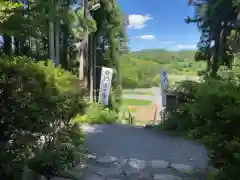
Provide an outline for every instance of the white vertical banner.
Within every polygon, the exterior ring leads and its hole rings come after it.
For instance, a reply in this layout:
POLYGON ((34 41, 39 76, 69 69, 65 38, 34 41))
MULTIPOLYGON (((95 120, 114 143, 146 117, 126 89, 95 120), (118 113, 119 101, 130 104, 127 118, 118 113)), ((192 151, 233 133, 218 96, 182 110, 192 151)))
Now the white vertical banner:
POLYGON ((166 107, 166 94, 168 87, 168 73, 165 69, 164 71, 161 71, 160 76, 161 91, 162 99, 162 109, 163 111, 166 107))
POLYGON ((111 68, 102 67, 101 74, 100 86, 99 93, 99 97, 98 102, 104 104, 104 105, 108 105, 109 97, 112 81, 113 69, 111 68))

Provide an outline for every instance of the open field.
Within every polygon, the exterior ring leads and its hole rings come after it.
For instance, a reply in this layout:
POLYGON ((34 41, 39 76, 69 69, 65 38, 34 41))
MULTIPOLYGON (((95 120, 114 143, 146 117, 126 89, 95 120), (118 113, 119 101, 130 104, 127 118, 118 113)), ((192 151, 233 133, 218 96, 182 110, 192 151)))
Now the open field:
POLYGON ((141 99, 123 99, 123 105, 128 106, 146 106, 152 104, 152 101, 141 99))
POLYGON ((146 106, 128 106, 129 109, 135 109, 135 112, 131 112, 130 110, 130 112, 134 118, 135 125, 136 124, 145 124, 143 125, 147 124, 154 119, 156 111, 156 106, 154 105, 150 105, 146 106))
POLYGON ((170 74, 169 77, 169 81, 173 81, 178 82, 186 80, 198 81, 200 79, 199 76, 195 75, 178 75, 170 74))
POLYGON ((129 112, 131 113, 134 118, 135 122, 135 124, 139 124, 144 125, 148 123, 149 123, 149 121, 153 120, 155 115, 156 109, 156 105, 157 101, 161 98, 160 93, 160 88, 156 87, 157 88, 149 88, 125 89, 123 95, 123 105, 128 108, 129 112))
MULTIPOLYGON (((127 107, 128 108, 130 113, 135 117, 135 123, 140 124, 145 124, 154 119, 159 120, 161 119, 160 115, 161 105, 161 88, 159 87, 154 87, 150 88, 142 88, 128 89, 124 89, 123 94, 123 105, 127 107), (156 113, 156 117, 155 118, 154 113, 156 113)), ((169 74, 169 87, 170 89, 175 87, 174 84, 185 80, 198 81, 200 80, 200 77, 196 75, 177 75, 169 74)))
POLYGON ((142 95, 153 95, 152 92, 136 91, 126 90, 123 92, 126 94, 142 95))

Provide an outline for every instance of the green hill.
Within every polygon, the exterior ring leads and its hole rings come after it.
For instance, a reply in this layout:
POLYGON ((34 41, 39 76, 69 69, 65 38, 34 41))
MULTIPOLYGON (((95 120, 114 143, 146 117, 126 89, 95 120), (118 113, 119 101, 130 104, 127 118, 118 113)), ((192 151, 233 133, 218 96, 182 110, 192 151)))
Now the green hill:
POLYGON ((194 58, 195 51, 169 51, 162 49, 151 49, 149 50, 144 50, 132 52, 129 53, 130 56, 141 59, 147 60, 156 61, 159 63, 163 62, 164 63, 167 61, 174 59, 174 58, 179 59, 183 59, 193 60, 194 58))
POLYGON ((164 69, 168 70, 169 74, 173 76, 177 76, 178 80, 183 78, 179 76, 196 76, 198 71, 204 68, 205 63, 199 62, 194 61, 194 55, 195 51, 168 51, 160 49, 153 49, 149 50, 144 50, 140 51, 132 52, 122 55, 120 63, 120 66, 123 79, 123 88, 134 88, 147 87, 151 87, 159 83, 159 75, 161 70, 164 69))

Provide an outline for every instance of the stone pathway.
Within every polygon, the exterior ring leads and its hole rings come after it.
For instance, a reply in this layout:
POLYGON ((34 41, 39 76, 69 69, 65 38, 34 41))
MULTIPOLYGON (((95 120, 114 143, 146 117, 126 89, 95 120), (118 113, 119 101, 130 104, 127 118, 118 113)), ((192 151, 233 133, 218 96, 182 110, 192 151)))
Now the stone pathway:
POLYGON ((205 172, 201 169, 197 169, 190 165, 178 164, 171 164, 163 160, 157 160, 147 161, 131 158, 127 159, 122 157, 123 158, 118 158, 110 156, 96 157, 98 156, 91 154, 87 154, 87 165, 82 166, 83 178, 85 180, 205 180, 205 172))
POLYGON ((86 158, 86 164, 77 171, 83 172, 84 180, 202 180, 206 179, 204 175, 207 168, 207 155, 205 149, 200 145, 190 141, 185 140, 179 137, 169 136, 168 134, 155 132, 143 128, 124 125, 95 125, 91 126, 83 126, 82 128, 86 134, 86 145, 89 153, 86 158))

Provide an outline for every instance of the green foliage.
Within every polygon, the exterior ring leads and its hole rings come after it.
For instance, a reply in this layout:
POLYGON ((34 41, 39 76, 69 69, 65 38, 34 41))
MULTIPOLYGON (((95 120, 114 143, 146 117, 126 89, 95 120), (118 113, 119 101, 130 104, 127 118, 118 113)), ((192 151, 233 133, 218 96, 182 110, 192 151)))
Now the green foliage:
POLYGON ((131 113, 135 113, 137 111, 136 108, 129 108, 129 112, 131 113))
POLYGON ((181 60, 186 59, 193 60, 195 52, 196 51, 186 51, 188 50, 180 51, 169 51, 162 49, 148 49, 150 50, 146 50, 136 51, 132 53, 129 53, 135 58, 136 58, 149 61, 154 61, 158 63, 163 63, 164 65, 167 61, 168 62, 173 59, 179 59, 181 60))
POLYGON ((84 13, 83 9, 81 9, 76 12, 73 12, 69 14, 71 15, 69 19, 70 19, 72 24, 73 24, 73 28, 71 28, 71 30, 76 40, 77 39, 83 39, 86 33, 86 31, 87 29, 89 33, 97 31, 96 30, 96 26, 95 22, 91 16, 86 20, 84 17, 84 13))
POLYGON ((27 6, 19 3, 19 4, 1 0, 0 5, 0 31, 4 38, 4 48, 0 50, 3 51, 5 55, 12 55, 20 56, 24 55, 39 60, 50 58, 50 40, 49 31, 51 27, 49 22, 52 21, 54 25, 54 30, 59 33, 58 40, 59 38, 59 48, 60 63, 62 68, 69 70, 77 74, 79 64, 76 60, 76 49, 75 45, 76 41, 82 40, 83 36, 86 36, 86 31, 91 33, 96 31, 96 24, 92 17, 84 18, 82 9, 75 11, 72 10, 69 5, 70 1, 64 0, 62 1, 58 0, 52 1, 42 0, 37 0, 27 1, 27 6), (14 44, 14 48, 12 48, 12 44, 14 44), (12 40, 11 36, 15 37, 12 40))
POLYGON ((154 62, 145 61, 145 60, 134 59, 129 56, 125 55, 126 56, 123 56, 120 62, 120 65, 123 78, 122 82, 124 88, 135 88, 140 87, 142 88, 147 87, 151 87, 152 85, 152 80, 154 76, 158 73, 159 69, 158 64, 154 62))
POLYGON ((196 56, 196 60, 207 60, 207 70, 212 77, 216 77, 221 64, 231 69, 233 64, 234 54, 239 51, 239 0, 209 0, 195 3, 195 1, 189 1, 189 4, 196 6, 196 11, 194 19, 188 18, 188 23, 192 22, 196 23, 202 34, 198 46, 200 52, 197 52, 196 56), (214 45, 211 44, 214 40, 214 45))
POLYGON ((205 65, 201 62, 197 62, 193 61, 194 59, 194 51, 190 51, 170 52, 162 50, 142 50, 144 51, 134 52, 122 55, 121 59, 120 64, 122 75, 122 83, 124 88, 147 88, 158 85, 160 82, 160 70, 168 70, 169 74, 178 75, 192 76, 196 76, 198 71, 204 69, 205 65))
POLYGON ((7 1, 1 0, 0 3, 0 23, 2 23, 12 16, 13 14, 13 10, 21 6, 21 4, 17 3, 15 3, 7 1))
POLYGON ((196 139, 201 139, 208 151, 211 164, 220 171, 216 179, 227 180, 236 180, 239 178, 238 173, 238 169, 240 165, 240 160, 239 156, 240 148, 240 134, 238 128, 240 124, 240 115, 239 111, 240 105, 240 93, 239 78, 235 76, 226 77, 228 78, 218 80, 214 79, 208 79, 201 83, 186 83, 182 86, 188 93, 188 102, 180 106, 178 109, 171 113, 170 118, 165 121, 163 125, 165 129, 175 130, 178 132, 186 134, 196 139))
MULTIPOLYGON (((126 45, 126 37, 124 29, 125 28, 124 19, 123 13, 122 13, 120 8, 115 0, 100 0, 101 8, 97 11, 92 14, 97 25, 97 30, 94 35, 95 35, 97 48, 97 56, 96 54, 97 62, 97 66, 103 66, 113 68, 115 71, 112 82, 112 86, 113 86, 111 95, 109 108, 113 108, 115 111, 119 111, 121 104, 121 96, 122 92, 121 82, 120 61, 120 55, 123 49, 124 45, 126 45)), ((100 73, 96 75, 100 78, 100 73)))
MULTIPOLYGON (((85 109, 84 97, 85 93, 77 77, 69 72, 65 71, 66 69, 75 72, 79 64, 76 60, 76 56, 75 42, 80 40, 86 34, 86 30, 91 33, 96 31, 96 40, 97 46, 102 47, 101 42, 105 43, 104 48, 97 52, 100 54, 98 61, 100 65, 114 68, 118 72, 114 75, 113 82, 113 91, 111 94, 111 107, 117 111, 121 102, 121 81, 118 62, 124 36, 123 30, 124 26, 123 22, 122 13, 114 0, 110 1, 100 0, 101 6, 97 13, 99 18, 83 18, 83 8, 75 12, 71 10, 69 5, 70 1, 62 1, 34 0, 28 1, 26 6, 20 3, 14 3, 4 0, 0 0, 0 30, 4 38, 4 46, 1 50, 0 66, 0 82, 1 86, 0 93, 1 100, 0 109, 1 118, 0 129, 0 156, 1 168, 0 179, 19 179, 23 167, 26 166, 49 178, 74 166, 80 159, 81 152, 78 147, 82 145, 83 136, 76 125, 72 120, 78 114, 82 114, 85 109), (40 60, 49 58, 50 47, 49 40, 49 31, 51 27, 49 22, 54 23, 54 30, 59 31, 60 63, 60 67, 56 67, 50 62, 40 60), (36 60, 40 62, 33 62, 36 60)), ((87 114, 92 123, 100 119, 108 124, 116 121, 116 112, 105 108, 95 106, 87 110, 87 114)), ((89 1, 89 4, 95 3, 97 1, 89 1)))
POLYGON ((121 123, 128 124, 132 125, 135 124, 135 119, 132 115, 131 112, 132 114, 134 110, 133 108, 131 109, 127 108, 129 107, 125 105, 126 106, 122 106, 119 114, 119 121, 120 119, 121 123), (132 113, 131 111, 132 109, 132 113))
POLYGON ((132 106, 144 106, 152 104, 152 101, 139 99, 123 99, 123 105, 132 106))
POLYGON ((153 95, 153 93, 149 91, 134 91, 130 90, 126 90, 125 89, 124 94, 129 94, 142 95, 151 95, 149 96, 153 95))
POLYGON ((121 108, 122 98, 122 88, 120 84, 118 85, 114 85, 116 86, 111 89, 113 89, 110 95, 110 102, 111 102, 109 106, 109 108, 115 110, 113 111, 119 112, 120 106, 121 108))
POLYGON ((1 89, 0 94, 0 112, 1 116, 0 131, 0 154, 1 168, 0 179, 19 179, 22 170, 24 166, 28 166, 34 170, 48 177, 70 168, 74 163, 74 158, 79 159, 78 148, 82 143, 82 136, 76 126, 69 121, 80 112, 84 110, 85 104, 83 100, 84 93, 80 90, 77 78, 70 73, 58 68, 54 68, 53 64, 49 62, 41 62, 35 63, 33 60, 26 57, 2 57, 0 60, 0 84, 1 89))
POLYGON ((83 115, 78 114, 72 121, 78 123, 98 124, 111 124, 116 123, 117 117, 117 113, 113 111, 108 108, 102 106, 102 105, 96 103, 92 103, 87 109, 85 114, 83 115))
POLYGON ((79 147, 83 147, 83 135, 76 124, 71 126, 69 124, 68 126, 62 127, 58 134, 57 133, 57 138, 58 138, 54 144, 50 144, 50 143, 44 145, 41 150, 37 152, 35 158, 28 160, 28 166, 33 170, 43 175, 45 175, 45 177, 52 177, 56 175, 61 177, 68 173, 69 170, 74 167, 80 163, 83 163, 83 152, 81 148, 79 147))

